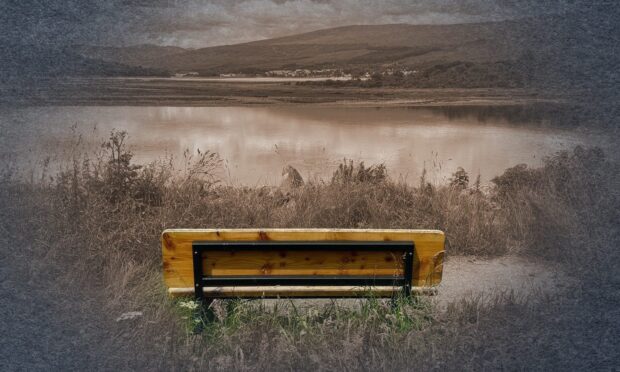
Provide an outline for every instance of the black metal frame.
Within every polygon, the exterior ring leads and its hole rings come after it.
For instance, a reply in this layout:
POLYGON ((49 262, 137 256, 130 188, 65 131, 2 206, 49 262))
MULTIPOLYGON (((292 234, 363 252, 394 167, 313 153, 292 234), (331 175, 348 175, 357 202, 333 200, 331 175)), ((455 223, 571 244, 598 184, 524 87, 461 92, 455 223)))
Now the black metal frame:
POLYGON ((211 241, 207 242, 192 242, 195 298, 199 300, 204 300, 203 286, 253 286, 268 285, 347 286, 401 286, 405 296, 411 295, 411 286, 413 274, 413 258, 415 246, 413 241, 286 241, 211 241), (280 276, 225 276, 207 277, 203 275, 203 252, 208 250, 244 251, 253 250, 275 250, 279 251, 302 250, 327 251, 341 250, 362 251, 400 251, 404 252, 403 260, 404 268, 402 277, 386 276, 280 276))

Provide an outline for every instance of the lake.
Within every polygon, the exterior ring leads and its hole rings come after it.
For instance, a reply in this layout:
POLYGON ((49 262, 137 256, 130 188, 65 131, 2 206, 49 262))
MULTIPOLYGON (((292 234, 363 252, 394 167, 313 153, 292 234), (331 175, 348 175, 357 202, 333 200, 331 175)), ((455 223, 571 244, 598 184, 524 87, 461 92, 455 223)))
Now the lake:
POLYGON ((472 180, 479 174, 484 183, 508 168, 522 162, 532 166, 540 165, 544 156, 582 144, 596 143, 597 139, 584 136, 576 132, 551 126, 546 115, 530 108, 516 106, 502 107, 382 107, 286 106, 234 107, 34 107, 5 110, 2 114, 2 146, 4 154, 16 154, 21 161, 38 162, 51 155, 53 163, 71 156, 67 149, 74 132, 81 134, 88 148, 95 150, 112 129, 126 130, 129 134, 129 143, 137 163, 145 163, 170 155, 179 160, 186 149, 192 152, 210 150, 218 153, 225 161, 219 175, 225 183, 237 185, 271 185, 280 183, 282 167, 290 164, 298 169, 304 178, 329 178, 343 158, 364 161, 366 165, 384 163, 393 178, 416 184, 425 167, 430 181, 443 184, 460 165, 469 172, 472 180))

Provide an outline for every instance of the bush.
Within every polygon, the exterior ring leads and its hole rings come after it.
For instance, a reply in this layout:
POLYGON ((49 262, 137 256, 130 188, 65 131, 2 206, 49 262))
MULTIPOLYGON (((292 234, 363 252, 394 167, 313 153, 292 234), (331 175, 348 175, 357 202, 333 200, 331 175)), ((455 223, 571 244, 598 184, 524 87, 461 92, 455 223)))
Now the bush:
POLYGON ((518 241, 520 246, 529 253, 548 258, 567 259, 568 254, 595 255, 594 248, 599 243, 593 243, 597 236, 592 236, 593 231, 600 231, 602 237, 615 229, 614 224, 609 222, 619 219, 620 215, 618 211, 619 200, 613 191, 618 182, 618 174, 615 170, 615 165, 606 160, 602 150, 595 148, 586 150, 578 146, 572 152, 564 151, 546 159, 542 168, 531 169, 524 165, 519 165, 508 169, 500 176, 492 179, 496 187, 493 199, 505 213, 505 225, 513 227, 507 230, 513 240, 518 241))
POLYGON ((131 163, 133 155, 126 147, 125 141, 127 137, 127 132, 123 131, 118 132, 114 131, 110 134, 109 140, 103 143, 102 147, 108 151, 108 160, 105 166, 102 180, 103 192, 110 201, 114 203, 118 202, 122 200, 131 193, 136 180, 142 167, 131 163))
POLYGON ((90 320, 103 316, 102 328, 115 323, 102 315, 140 308, 146 318, 128 326, 119 324, 95 345, 96 352, 122 359, 123 367, 133 369, 133 363, 151 363, 152 369, 344 369, 348 368, 387 369, 469 367, 473 369, 520 367, 540 366, 544 358, 560 363, 568 349, 580 357, 561 367, 587 366, 582 350, 612 356, 617 338, 607 337, 610 314, 617 308, 617 282, 620 208, 617 166, 607 161, 600 150, 579 148, 550 157, 541 168, 513 167, 494 180, 495 187, 483 192, 478 186, 468 192, 463 172, 454 174, 455 185, 430 185, 423 176, 418 187, 391 181, 383 165, 368 167, 345 160, 335 171, 331 183, 309 182, 289 195, 272 188, 222 186, 217 183, 218 156, 210 153, 185 154, 183 169, 175 169, 172 159, 142 166, 132 164, 131 154, 124 148, 126 135, 112 134, 100 157, 77 156, 58 177, 28 183, 13 177, 3 177, 0 186, 0 214, 11 222, 4 225, 8 257, 27 256, 27 277, 49 275, 45 290, 54 283, 58 301, 71 297, 100 307, 90 320), (585 279, 583 288, 571 288, 570 296, 550 305, 516 303, 512 298, 504 304, 485 304, 477 297, 452 305, 445 315, 437 315, 426 301, 414 298, 391 306, 370 298, 356 310, 330 305, 323 309, 259 308, 250 303, 232 301, 217 304, 217 320, 203 324, 201 336, 190 331, 205 318, 195 316, 193 306, 172 306, 161 284, 160 232, 170 227, 258 227, 300 227, 423 228, 444 230, 448 240, 447 255, 499 255, 507 252, 551 260, 567 265, 572 276, 585 279), (577 345, 571 341, 586 334, 594 341, 577 345))
POLYGON ((461 189, 461 190, 466 189, 469 185, 469 176, 465 170, 461 167, 458 167, 456 172, 453 173, 451 178, 450 181, 450 186, 454 188, 461 189))
POLYGON ((365 167, 364 162, 359 162, 356 167, 352 160, 344 159, 332 176, 332 184, 364 183, 378 184, 387 181, 387 171, 384 164, 374 165, 367 168, 365 167))

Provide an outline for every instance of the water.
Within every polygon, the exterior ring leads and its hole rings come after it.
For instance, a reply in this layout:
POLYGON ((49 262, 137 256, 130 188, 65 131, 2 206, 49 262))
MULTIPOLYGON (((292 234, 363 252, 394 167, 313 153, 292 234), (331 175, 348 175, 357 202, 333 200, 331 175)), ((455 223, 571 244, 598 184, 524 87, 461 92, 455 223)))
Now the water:
POLYGON ((227 183, 238 185, 279 184, 282 168, 289 164, 298 169, 304 178, 329 178, 339 162, 345 158, 363 161, 367 164, 385 163, 391 177, 417 184, 423 168, 427 169, 429 179, 434 182, 446 182, 458 166, 465 168, 473 180, 479 173, 484 183, 508 168, 520 163, 538 166, 544 156, 592 141, 573 131, 549 126, 545 115, 522 107, 462 107, 408 108, 390 107, 376 108, 304 106, 264 106, 259 107, 42 107, 14 109, 2 113, 2 147, 5 155, 10 152, 22 160, 39 161, 49 156, 55 161, 69 157, 70 139, 79 133, 89 148, 95 150, 112 129, 126 130, 129 134, 129 142, 137 163, 146 163, 172 154, 178 161, 186 149, 195 153, 198 149, 218 152, 225 162, 219 176, 227 183))

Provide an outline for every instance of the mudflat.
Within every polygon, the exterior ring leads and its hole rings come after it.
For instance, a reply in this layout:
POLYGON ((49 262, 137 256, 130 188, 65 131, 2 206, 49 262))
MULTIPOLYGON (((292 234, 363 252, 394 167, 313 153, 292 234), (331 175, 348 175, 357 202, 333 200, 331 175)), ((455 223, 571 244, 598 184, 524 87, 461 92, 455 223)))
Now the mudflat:
POLYGON ((423 89, 388 87, 363 88, 359 87, 312 85, 300 84, 288 81, 276 82, 251 82, 209 81, 194 79, 141 78, 64 78, 39 81, 34 84, 5 84, 0 93, 0 103, 50 105, 110 105, 139 106, 143 105, 192 106, 225 106, 287 104, 348 105, 371 106, 493 105, 522 104, 541 102, 559 102, 566 97, 561 97, 526 89, 476 88, 459 89, 451 88, 423 89))

